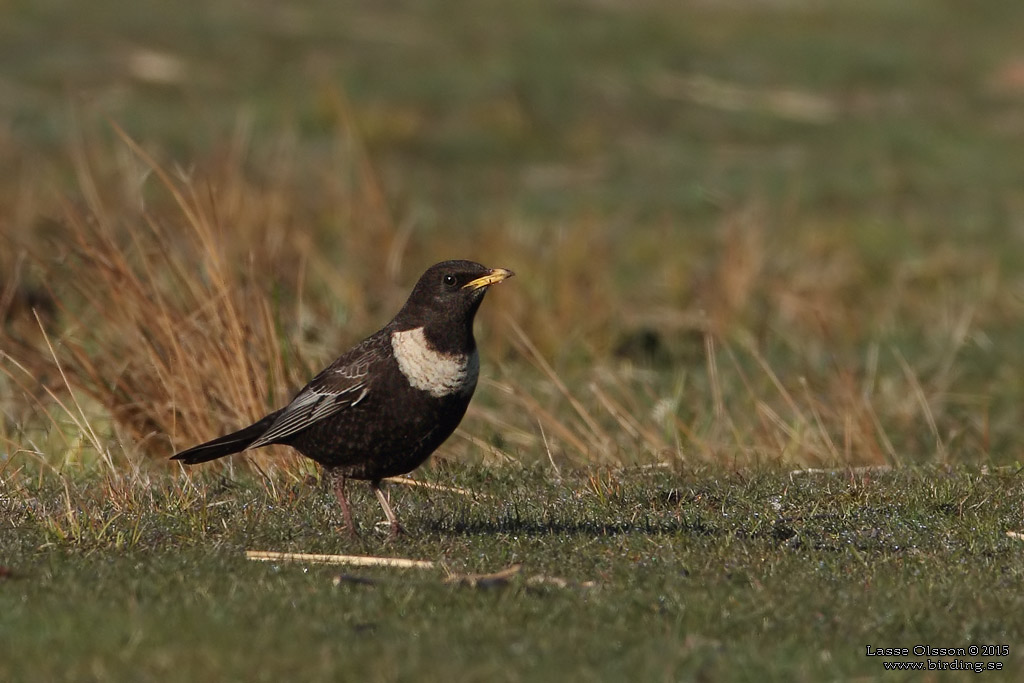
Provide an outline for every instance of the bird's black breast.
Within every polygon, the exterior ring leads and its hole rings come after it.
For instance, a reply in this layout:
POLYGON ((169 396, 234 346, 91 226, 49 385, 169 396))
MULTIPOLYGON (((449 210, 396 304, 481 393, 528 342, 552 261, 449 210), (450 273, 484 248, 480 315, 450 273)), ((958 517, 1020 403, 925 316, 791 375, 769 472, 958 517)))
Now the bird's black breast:
POLYGON ((455 430, 465 413, 472 395, 472 389, 439 397, 411 385, 409 379, 403 374, 393 353, 385 353, 368 371, 365 377, 368 389, 364 398, 357 403, 281 441, 293 447, 306 456, 327 467, 335 468, 346 476, 358 479, 375 479, 407 473, 420 465, 455 430))

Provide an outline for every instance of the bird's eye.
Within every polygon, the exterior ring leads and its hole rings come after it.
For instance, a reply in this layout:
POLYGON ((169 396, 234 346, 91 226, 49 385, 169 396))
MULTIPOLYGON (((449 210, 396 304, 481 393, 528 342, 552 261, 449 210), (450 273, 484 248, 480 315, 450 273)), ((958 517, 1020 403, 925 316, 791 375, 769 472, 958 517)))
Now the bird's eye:
POLYGON ((454 287, 457 283, 457 278, 453 275, 449 274, 444 276, 443 281, 446 286, 450 287, 454 287))

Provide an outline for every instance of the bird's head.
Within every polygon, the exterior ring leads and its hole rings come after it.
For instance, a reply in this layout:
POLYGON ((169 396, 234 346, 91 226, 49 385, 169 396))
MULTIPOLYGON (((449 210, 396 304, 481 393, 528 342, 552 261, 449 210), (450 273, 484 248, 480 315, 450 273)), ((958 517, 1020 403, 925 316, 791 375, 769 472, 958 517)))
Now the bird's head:
POLYGON ((474 317, 488 288, 514 275, 512 271, 500 268, 492 269, 475 262, 463 260, 450 260, 433 265, 420 277, 407 301, 392 323, 400 329, 424 327, 428 337, 440 347, 446 346, 467 335, 472 341, 472 325, 474 317))

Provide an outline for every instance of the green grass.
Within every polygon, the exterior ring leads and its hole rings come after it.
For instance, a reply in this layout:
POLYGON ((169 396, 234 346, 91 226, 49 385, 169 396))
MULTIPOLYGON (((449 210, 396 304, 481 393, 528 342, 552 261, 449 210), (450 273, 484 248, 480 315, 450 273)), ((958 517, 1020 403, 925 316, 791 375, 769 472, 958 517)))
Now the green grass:
POLYGON ((186 12, 168 2, 106 0, 91 3, 11 2, 0 8, 0 568, 0 679, 9 680, 624 680, 833 680, 884 675, 865 647, 1010 645, 1007 672, 984 680, 1013 680, 1022 666, 1021 541, 1005 533, 1024 530, 1020 477, 1024 351, 1024 75, 1020 0, 990 0, 966 11, 955 2, 495 2, 207 2, 186 12), (339 534, 340 515, 328 492, 302 483, 311 470, 273 452, 181 474, 162 458, 276 408, 319 367, 389 319, 427 264, 456 256, 514 269, 519 276, 489 295, 478 320, 483 379, 461 430, 422 477, 478 491, 478 499, 405 488, 393 492, 412 536, 391 542, 371 529, 378 506, 364 490, 356 495, 362 541, 339 534), (445 570, 355 570, 246 562, 245 548, 432 558, 445 570), (520 562, 524 570, 505 587, 484 589, 446 583, 447 573, 492 572, 520 562), (374 582, 332 582, 341 570, 374 582), (538 574, 569 582, 530 584, 538 574), (833 474, 788 474, 812 466, 833 474))
POLYGON ((992 680, 1009 680, 1022 663, 1021 542, 1004 534, 1020 527, 1024 492, 1018 471, 921 469, 873 473, 792 474, 775 470, 668 472, 630 470, 556 479, 550 470, 442 468, 428 478, 474 489, 477 498, 391 487, 410 536, 394 541, 369 528, 380 514, 367 491, 355 497, 364 535, 356 541, 339 532, 340 514, 327 490, 299 484, 270 493, 252 481, 229 484, 207 476, 192 483, 157 475, 128 506, 101 480, 19 491, 8 499, 0 553, 15 576, 0 583, 0 676, 5 680, 281 680, 620 680, 829 680, 883 675, 881 660, 865 657, 865 647, 1010 645, 1011 656, 999 658, 1008 671, 992 680), (436 560, 444 570, 368 569, 248 562, 245 548, 308 552, 369 554, 436 560), (476 588, 444 582, 449 573, 494 571, 521 562, 524 570, 504 586, 476 588), (567 585, 529 582, 537 575, 565 579, 567 585))

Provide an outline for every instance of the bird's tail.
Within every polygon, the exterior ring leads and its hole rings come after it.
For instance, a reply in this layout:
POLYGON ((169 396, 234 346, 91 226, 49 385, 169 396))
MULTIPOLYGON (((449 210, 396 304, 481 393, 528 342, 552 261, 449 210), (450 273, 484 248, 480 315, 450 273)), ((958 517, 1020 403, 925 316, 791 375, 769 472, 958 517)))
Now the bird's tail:
POLYGON ((188 464, 196 464, 205 462, 243 451, 266 432, 278 415, 279 411, 267 416, 255 423, 242 429, 180 452, 172 456, 171 460, 178 460, 188 464))

